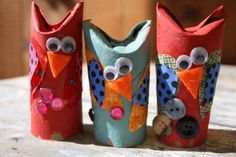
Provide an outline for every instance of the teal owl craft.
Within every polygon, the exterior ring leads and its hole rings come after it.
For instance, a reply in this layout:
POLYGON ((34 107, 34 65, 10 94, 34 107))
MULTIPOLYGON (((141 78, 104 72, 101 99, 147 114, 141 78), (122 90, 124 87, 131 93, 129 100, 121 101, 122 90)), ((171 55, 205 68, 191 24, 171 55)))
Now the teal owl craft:
POLYGON ((89 21, 85 21, 83 25, 85 37, 86 53, 88 68, 88 74, 90 86, 90 91, 92 107, 89 113, 94 124, 94 135, 97 141, 103 144, 110 145, 117 147, 131 147, 142 143, 145 139, 147 111, 148 107, 149 85, 149 78, 150 42, 149 34, 151 22, 149 21, 145 21, 138 24, 132 29, 127 38, 121 41, 116 40, 111 38, 103 31, 89 21))

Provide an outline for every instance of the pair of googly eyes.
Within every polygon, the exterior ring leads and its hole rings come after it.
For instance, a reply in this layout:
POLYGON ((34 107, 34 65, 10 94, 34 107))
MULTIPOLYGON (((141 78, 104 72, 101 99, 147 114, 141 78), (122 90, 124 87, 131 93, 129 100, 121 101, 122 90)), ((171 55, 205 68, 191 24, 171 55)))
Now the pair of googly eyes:
POLYGON ((74 49, 75 51, 76 46, 76 42, 74 38, 69 36, 64 37, 61 41, 58 38, 54 37, 49 38, 46 42, 46 48, 51 51, 56 52, 58 52, 61 48, 62 50, 65 54, 69 54, 73 53, 74 49))
POLYGON ((107 66, 104 70, 104 76, 106 80, 113 81, 117 79, 119 75, 123 76, 127 74, 132 71, 133 65, 131 60, 127 58, 123 57, 122 57, 118 59, 117 60, 115 64, 115 67, 111 66, 107 66))
POLYGON ((182 70, 186 70, 189 69, 192 65, 193 64, 198 65, 202 65, 206 62, 208 58, 208 54, 207 50, 203 47, 197 47, 193 49, 190 54, 190 57, 186 55, 182 55, 178 57, 177 61, 177 65, 178 69, 182 70))

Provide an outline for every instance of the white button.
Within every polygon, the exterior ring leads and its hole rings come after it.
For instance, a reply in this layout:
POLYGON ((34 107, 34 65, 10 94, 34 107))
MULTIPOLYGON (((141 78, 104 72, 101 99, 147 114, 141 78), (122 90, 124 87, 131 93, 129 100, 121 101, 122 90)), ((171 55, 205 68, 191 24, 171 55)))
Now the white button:
POLYGON ((164 106, 164 113, 171 119, 176 120, 181 118, 185 116, 186 112, 186 108, 184 104, 180 99, 176 98, 172 99, 171 99, 168 101, 167 102, 164 106))

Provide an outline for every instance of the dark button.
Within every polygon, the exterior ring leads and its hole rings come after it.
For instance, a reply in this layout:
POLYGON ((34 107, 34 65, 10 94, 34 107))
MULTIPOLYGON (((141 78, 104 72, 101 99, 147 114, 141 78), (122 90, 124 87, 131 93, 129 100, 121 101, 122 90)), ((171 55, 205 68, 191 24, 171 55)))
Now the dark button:
POLYGON ((94 112, 92 108, 89 110, 89 116, 92 122, 93 120, 94 122, 94 112))
POLYGON ((200 128, 199 124, 198 123, 194 118, 187 116, 185 117, 184 117, 177 122, 176 128, 177 134, 181 137, 185 139, 192 139, 198 135, 200 128))

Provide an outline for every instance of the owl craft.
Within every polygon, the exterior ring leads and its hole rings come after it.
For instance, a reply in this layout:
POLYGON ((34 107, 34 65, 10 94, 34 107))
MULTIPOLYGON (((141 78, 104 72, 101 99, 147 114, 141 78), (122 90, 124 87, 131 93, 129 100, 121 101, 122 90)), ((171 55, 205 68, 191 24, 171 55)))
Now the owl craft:
POLYGON ((81 42, 82 30, 83 4, 82 2, 76 4, 62 21, 54 25, 50 25, 46 20, 39 9, 39 8, 33 1, 32 6, 31 35, 30 38, 30 71, 29 75, 30 81, 30 100, 31 122, 31 131, 34 136, 44 139, 50 140, 62 140, 71 138, 82 132, 81 94, 82 90, 81 76, 82 72, 82 46, 81 42))
POLYGON ((153 121, 153 129, 160 141, 170 146, 181 147, 193 147, 201 145, 205 140, 206 142, 211 107, 213 102, 213 101, 217 79, 219 74, 221 57, 222 53, 221 50, 225 21, 225 15, 223 6, 219 7, 197 26, 188 28, 183 28, 180 23, 171 12, 168 8, 158 3, 157 8, 157 19, 158 23, 157 28, 157 47, 156 72, 157 78, 156 85, 158 109, 158 114, 153 121))
POLYGON ((92 107, 89 114, 93 122, 95 139, 100 143, 107 145, 111 145, 115 147, 131 147, 142 143, 145 139, 149 89, 149 75, 150 41, 149 39, 150 21, 145 21, 135 26, 129 34, 128 37, 121 41, 115 40, 110 37, 100 29, 89 21, 85 21, 83 25, 85 37, 86 53, 90 86, 90 90, 92 107))

